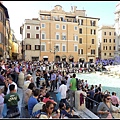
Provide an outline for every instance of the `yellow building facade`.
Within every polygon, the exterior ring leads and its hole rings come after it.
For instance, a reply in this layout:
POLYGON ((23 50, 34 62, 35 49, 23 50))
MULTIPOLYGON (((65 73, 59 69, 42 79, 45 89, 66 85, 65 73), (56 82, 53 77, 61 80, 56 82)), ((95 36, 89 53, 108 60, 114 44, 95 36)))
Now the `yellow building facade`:
POLYGON ((98 24, 99 18, 87 17, 85 15, 85 10, 76 10, 76 8, 75 6, 71 7, 75 9, 70 12, 65 12, 60 5, 56 5, 53 10, 49 11, 41 10, 40 13, 40 20, 41 28, 40 32, 41 36, 41 48, 44 44, 46 48, 46 51, 41 51, 41 59, 45 59, 47 58, 51 61, 53 61, 55 59, 59 60, 73 61, 75 62, 80 61, 84 61, 88 62, 89 61, 94 62, 98 56, 98 24), (54 49, 54 48, 57 48, 56 53, 54 49))
POLYGON ((112 26, 108 25, 102 25, 104 26, 100 26, 98 32, 99 32, 100 46, 100 55, 101 59, 113 59, 114 58, 115 48, 116 50, 115 46, 116 48, 116 42, 115 41, 116 35, 114 26, 110 25, 112 26))

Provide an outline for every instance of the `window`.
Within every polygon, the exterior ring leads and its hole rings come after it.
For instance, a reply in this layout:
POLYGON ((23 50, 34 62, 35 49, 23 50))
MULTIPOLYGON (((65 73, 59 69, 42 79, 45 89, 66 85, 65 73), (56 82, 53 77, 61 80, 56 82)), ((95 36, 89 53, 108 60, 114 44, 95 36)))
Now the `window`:
POLYGON ((106 39, 104 39, 104 44, 106 41, 106 39))
POLYGON ((60 25, 58 24, 56 24, 56 29, 60 29, 60 25))
POLYGON ((45 51, 45 45, 41 45, 41 51, 45 51))
POLYGON ((30 38, 30 33, 27 33, 27 38, 30 38))
POLYGON ((39 27, 37 25, 36 30, 39 30, 39 27))
POLYGON ((62 40, 66 40, 66 34, 63 33, 62 36, 62 40))
POLYGON ((111 56, 111 53, 109 53, 109 56, 111 56))
POLYGON ((109 46, 109 50, 111 50, 111 46, 109 46))
POLYGON ((41 16, 41 19, 44 20, 44 16, 41 16))
POLYGON ((104 56, 106 56, 106 53, 104 53, 104 56))
POLYGON ((75 52, 78 51, 78 46, 74 46, 74 50, 75 52))
POLYGON ((96 32, 96 31, 92 29, 91 28, 91 33, 92 35, 97 33, 96 32))
POLYGON ((106 35, 106 32, 104 32, 104 35, 106 35))
POLYGON ((111 32, 109 32, 109 35, 111 35, 111 32))
POLYGON ((45 23, 42 23, 41 27, 44 28, 45 28, 45 23))
POLYGON ((93 21, 93 26, 96 26, 96 21, 93 21))
POLYGON ((94 30, 94 36, 96 34, 96 30, 94 30))
POLYGON ((95 50, 91 50, 91 54, 95 54, 95 50))
POLYGON ((115 39, 113 41, 115 44, 115 39))
POLYGON ((62 47, 62 51, 66 51, 66 46, 64 44, 62 47))
POLYGON ((81 54, 83 54, 83 49, 81 49, 81 54))
POLYGON ((35 45, 35 50, 40 50, 40 45, 35 45))
POLYGON ((106 38, 106 42, 107 44, 107 40, 106 38))
POLYGON ((45 33, 43 33, 41 34, 42 38, 41 36, 42 39, 46 39, 46 37, 45 33))
POLYGON ((105 50, 105 46, 103 46, 103 50, 105 50))
POLYGON ((65 30, 66 28, 65 24, 64 26, 63 24, 62 29, 65 30))
POLYGON ((79 43, 82 44, 82 38, 79 38, 79 43))
POLYGON ((31 45, 26 45, 26 50, 31 50, 31 45))
POLYGON ((116 34, 116 32, 114 32, 114 37, 116 34))
POLYGON ((83 54, 83 49, 78 49, 78 54, 83 54))
POLYGON ((78 54, 83 54, 83 49, 78 49, 78 54))
POLYGON ((79 21, 78 19, 79 25, 83 25, 83 19, 79 19, 79 21))
POLYGON ((96 25, 96 21, 94 21, 90 20, 90 24, 91 26, 95 26, 96 25))
POLYGON ((56 34, 56 39, 59 40, 60 38, 59 34, 57 32, 56 34))
POLYGON ((75 34, 73 39, 76 41, 78 41, 78 36, 76 35, 75 34))
POLYGON ((56 51, 60 51, 59 45, 56 45, 55 48, 56 51))
POLYGON ((79 34, 82 34, 82 28, 79 28, 79 34))
POLYGON ((79 28, 76 26, 74 26, 74 30, 77 30, 79 28))
POLYGON ((30 26, 27 26, 27 29, 30 29, 30 26))
POLYGON ((92 44, 94 44, 94 39, 92 39, 92 44))
POLYGON ((106 49, 107 51, 107 47, 106 45, 106 49))
POLYGON ((36 39, 39 39, 39 34, 36 34, 36 39))
POLYGON ((115 46, 114 45, 113 50, 115 50, 115 46))
POLYGON ((109 43, 111 43, 111 39, 109 39, 109 43))

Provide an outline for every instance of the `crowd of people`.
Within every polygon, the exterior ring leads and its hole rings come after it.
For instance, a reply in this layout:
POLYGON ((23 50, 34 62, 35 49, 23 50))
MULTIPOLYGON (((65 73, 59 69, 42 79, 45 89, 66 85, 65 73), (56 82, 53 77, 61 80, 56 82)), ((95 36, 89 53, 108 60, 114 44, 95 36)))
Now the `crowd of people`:
MULTIPOLYGON (((35 62, 29 61, 9 61, 5 62, 4 60, 0 61, 0 95, 0 118, 13 118, 20 117, 21 115, 19 108, 20 109, 18 104, 20 100, 21 99, 22 99, 22 104, 24 105, 24 109, 28 112, 28 117, 31 118, 79 118, 79 117, 73 109, 74 106, 75 108, 75 91, 80 90, 84 91, 86 96, 85 99, 86 107, 91 110, 94 106, 94 105, 98 106, 98 114, 102 114, 101 110, 105 111, 99 106, 104 106, 99 103, 105 102, 106 98, 106 94, 109 94, 108 98, 111 98, 111 104, 117 107, 119 106, 119 98, 117 97, 115 92, 113 92, 111 97, 109 92, 105 93, 102 92, 102 87, 100 83, 99 86, 95 85, 89 85, 87 80, 76 78, 76 71, 80 71, 82 67, 76 64, 69 64, 65 62, 60 62, 56 63, 52 62, 36 61, 35 62), (20 97, 18 93, 18 88, 23 90, 23 98, 21 98, 20 97), (52 93, 56 93, 57 102, 56 100, 51 96, 52 93), (74 74, 69 74, 72 73, 74 74), (57 94, 59 93, 60 95, 57 94)), ((105 112, 106 115, 101 115, 101 117, 106 117, 109 112, 105 112)), ((113 111, 113 108, 109 110, 113 111)), ((107 107, 105 110, 106 111, 107 107)))

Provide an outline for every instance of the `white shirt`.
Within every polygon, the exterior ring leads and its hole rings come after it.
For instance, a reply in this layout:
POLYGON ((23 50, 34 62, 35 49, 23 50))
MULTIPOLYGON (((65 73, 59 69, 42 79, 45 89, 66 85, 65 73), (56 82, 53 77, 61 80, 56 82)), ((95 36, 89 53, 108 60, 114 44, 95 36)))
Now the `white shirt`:
POLYGON ((69 89, 70 85, 70 82, 71 78, 68 78, 66 85, 67 85, 67 89, 69 89))
POLYGON ((17 93, 17 84, 14 82, 13 82, 10 84, 8 86, 7 94, 11 93, 10 92, 9 87, 11 84, 13 84, 15 85, 15 89, 17 93))
POLYGON ((61 83, 62 77, 63 76, 59 74, 58 77, 58 82, 61 83))
POLYGON ((31 82, 31 81, 28 80, 24 82, 24 86, 23 89, 26 90, 31 82))
POLYGON ((66 97, 67 87, 68 86, 63 84, 59 87, 59 91, 61 94, 61 99, 65 99, 66 97))
POLYGON ((5 65, 2 65, 2 69, 6 70, 5 69, 5 65))

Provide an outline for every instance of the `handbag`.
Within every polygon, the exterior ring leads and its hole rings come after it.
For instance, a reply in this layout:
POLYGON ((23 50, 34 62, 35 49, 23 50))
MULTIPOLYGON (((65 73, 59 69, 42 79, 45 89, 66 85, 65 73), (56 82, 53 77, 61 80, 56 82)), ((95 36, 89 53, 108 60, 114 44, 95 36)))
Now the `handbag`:
POLYGON ((61 100, 61 93, 59 91, 56 95, 56 98, 58 102, 61 100))
POLYGON ((16 109, 9 109, 7 112, 7 116, 5 117, 10 118, 15 118, 21 115, 20 114, 19 108, 14 108, 16 109))
POLYGON ((113 119, 114 117, 110 111, 109 107, 105 104, 107 107, 109 111, 109 113, 107 117, 105 118, 108 119, 113 119))
POLYGON ((107 119, 113 119, 113 118, 111 114, 110 112, 106 118, 107 119))

